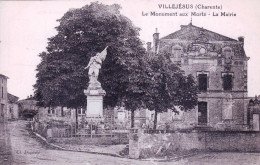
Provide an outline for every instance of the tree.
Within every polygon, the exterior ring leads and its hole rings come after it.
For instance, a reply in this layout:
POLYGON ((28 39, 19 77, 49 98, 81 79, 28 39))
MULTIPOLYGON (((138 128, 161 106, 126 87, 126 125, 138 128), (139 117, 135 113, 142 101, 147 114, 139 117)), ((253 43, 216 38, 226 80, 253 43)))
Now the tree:
POLYGON ((146 89, 145 94, 145 101, 146 107, 150 110, 155 110, 154 121, 154 130, 157 126, 157 113, 167 112, 169 109, 177 113, 176 106, 178 106, 181 110, 186 111, 193 109, 197 103, 198 95, 197 97, 198 92, 196 84, 194 79, 192 75, 185 76, 183 71, 176 65, 170 60, 169 55, 165 53, 160 53, 162 54, 157 54, 147 59, 148 62, 147 73, 150 77, 149 84, 146 89))
POLYGON ((86 97, 83 92, 87 87, 88 79, 86 67, 91 57, 102 51, 108 45, 108 54, 100 72, 99 79, 106 94, 104 98, 104 107, 113 107, 124 102, 127 109, 133 111, 142 105, 140 99, 144 92, 138 87, 138 83, 145 83, 137 78, 136 74, 140 73, 142 65, 140 59, 145 53, 142 43, 138 37, 140 29, 135 27, 128 18, 120 14, 120 6, 116 4, 112 5, 105 5, 95 2, 78 9, 73 9, 64 14, 62 18, 58 20, 60 24, 57 28, 58 34, 48 40, 47 51, 40 54, 42 61, 37 67, 37 80, 35 86, 35 95, 40 104, 46 106, 62 106, 71 107, 76 109, 82 106, 86 106, 86 97))

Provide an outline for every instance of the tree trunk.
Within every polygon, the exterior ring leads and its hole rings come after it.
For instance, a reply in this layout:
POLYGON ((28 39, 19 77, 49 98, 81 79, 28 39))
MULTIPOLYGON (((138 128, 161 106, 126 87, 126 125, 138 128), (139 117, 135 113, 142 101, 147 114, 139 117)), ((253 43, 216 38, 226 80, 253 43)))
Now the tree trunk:
POLYGON ((61 117, 65 116, 64 115, 63 106, 61 106, 61 117))
POLYGON ((134 128, 134 110, 131 110, 131 128, 134 128))
POLYGON ((76 114, 75 112, 76 116, 76 131, 78 128, 78 110, 79 109, 75 108, 76 114))
POLYGON ((157 111, 155 110, 154 120, 154 124, 153 129, 156 130, 157 126, 157 111))

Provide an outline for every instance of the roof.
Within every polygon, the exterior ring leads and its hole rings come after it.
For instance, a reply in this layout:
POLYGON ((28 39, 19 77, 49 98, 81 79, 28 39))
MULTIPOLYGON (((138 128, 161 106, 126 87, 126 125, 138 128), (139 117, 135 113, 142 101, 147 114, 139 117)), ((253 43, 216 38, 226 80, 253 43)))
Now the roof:
POLYGON ((19 100, 19 102, 24 101, 37 101, 35 98, 31 97, 25 99, 19 100))
POLYGON ((0 77, 5 77, 3 78, 10 79, 8 77, 2 74, 0 74, 0 77))
POLYGON ((9 93, 8 94, 8 100, 13 103, 17 102, 19 98, 19 97, 13 95, 9 93))
POLYGON ((209 30, 192 25, 192 23, 191 23, 187 25, 181 25, 181 29, 162 38, 160 39, 185 39, 187 40, 192 39, 190 40, 195 39, 201 36, 202 35, 206 37, 207 37, 208 40, 213 41, 237 41, 237 40, 224 36, 215 32, 213 32, 209 30))

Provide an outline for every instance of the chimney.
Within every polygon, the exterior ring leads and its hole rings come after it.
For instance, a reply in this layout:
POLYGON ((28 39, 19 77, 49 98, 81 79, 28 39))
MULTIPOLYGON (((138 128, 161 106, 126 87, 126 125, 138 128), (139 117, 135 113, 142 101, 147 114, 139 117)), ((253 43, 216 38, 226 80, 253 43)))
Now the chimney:
POLYGON ((145 43, 147 44, 147 51, 151 51, 151 44, 153 43, 150 42, 145 43))
POLYGON ((238 41, 241 42, 244 47, 244 38, 245 37, 241 36, 239 38, 238 36, 238 41))
POLYGON ((159 41, 159 35, 158 30, 156 27, 156 31, 153 35, 153 41, 154 47, 154 51, 157 52, 159 41))

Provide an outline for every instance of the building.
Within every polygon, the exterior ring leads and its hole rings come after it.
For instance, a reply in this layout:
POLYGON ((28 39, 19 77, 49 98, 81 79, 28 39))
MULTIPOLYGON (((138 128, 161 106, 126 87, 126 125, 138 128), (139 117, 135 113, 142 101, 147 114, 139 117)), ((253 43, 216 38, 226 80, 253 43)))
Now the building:
POLYGON ((0 122, 2 122, 6 121, 7 113, 7 105, 8 101, 7 90, 7 81, 8 77, 4 75, 0 74, 0 122))
POLYGON ((21 112, 21 116, 25 118, 31 118, 38 113, 39 107, 37 105, 37 101, 31 96, 29 97, 27 97, 27 99, 20 100, 18 101, 19 111, 21 112))
POLYGON ((32 96, 28 96, 26 99, 20 100, 18 101, 19 113, 21 117, 26 118, 34 118, 35 120, 52 121, 50 120, 57 121, 63 121, 69 123, 75 123, 77 119, 80 125, 85 118, 85 110, 81 108, 82 109, 78 109, 78 115, 76 120, 76 110, 70 108, 58 106, 52 107, 47 107, 39 106, 37 105, 38 101, 32 96))
POLYGON ((250 130, 256 131, 260 131, 260 96, 250 99, 249 103, 247 119, 247 122, 249 126, 250 130))
POLYGON ((247 61, 250 59, 246 55, 244 48, 244 38, 240 37, 236 40, 211 31, 206 29, 195 26, 191 23, 190 24, 181 26, 181 29, 164 37, 160 38, 156 28, 156 33, 153 34, 153 47, 151 42, 147 43, 147 49, 152 53, 165 52, 170 53, 172 62, 180 66, 186 75, 191 74, 194 76, 197 81, 200 92, 199 97, 198 104, 195 109, 178 115, 174 114, 170 115, 168 113, 160 115, 160 123, 171 123, 173 127, 206 127, 220 129, 237 129, 239 130, 247 128, 247 112, 249 100, 248 101, 247 80, 247 61))
MULTIPOLYGON (((76 113, 75 109, 71 109, 66 107, 55 106, 57 107, 38 107, 38 113, 37 115, 38 119, 47 119, 60 120, 64 120, 68 121, 75 122, 76 119, 75 114, 76 113)), ((78 117, 79 121, 81 121, 83 116, 85 116, 85 112, 81 109, 79 109, 78 112, 78 117)))
MULTIPOLYGON (((124 107, 115 106, 117 107, 112 108, 108 108, 104 110, 104 122, 109 125, 112 126, 113 129, 127 129, 131 128, 131 111, 126 110, 124 107)), ((134 126, 136 127, 149 128, 153 128, 154 111, 151 111, 147 109, 139 109, 134 111, 134 126)))
POLYGON ((10 120, 18 119, 20 115, 19 109, 18 106, 18 101, 19 97, 13 95, 9 93, 8 92, 8 97, 7 112, 7 119, 10 120))

